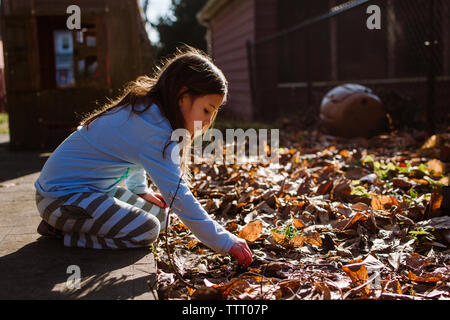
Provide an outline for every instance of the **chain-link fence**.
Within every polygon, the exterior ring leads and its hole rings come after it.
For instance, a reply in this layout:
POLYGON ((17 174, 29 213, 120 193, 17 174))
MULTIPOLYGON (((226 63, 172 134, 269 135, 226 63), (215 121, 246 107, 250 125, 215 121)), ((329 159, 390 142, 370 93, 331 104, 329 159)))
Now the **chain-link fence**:
POLYGON ((317 123, 321 100, 328 91, 339 84, 356 83, 369 87, 382 99, 392 120, 392 126, 396 128, 404 126, 423 126, 431 130, 446 128, 449 122, 450 88, 450 0, 324 0, 310 1, 301 0, 297 1, 279 1, 278 14, 278 33, 248 44, 254 104, 264 119, 271 119, 296 115, 305 125, 317 123), (367 9, 372 6, 380 11, 367 9), (375 22, 380 18, 378 28, 375 22))

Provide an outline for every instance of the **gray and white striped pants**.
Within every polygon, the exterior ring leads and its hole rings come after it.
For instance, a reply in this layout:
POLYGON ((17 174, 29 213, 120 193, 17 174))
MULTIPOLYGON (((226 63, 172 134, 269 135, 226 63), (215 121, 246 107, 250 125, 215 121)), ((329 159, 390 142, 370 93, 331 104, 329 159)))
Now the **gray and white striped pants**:
POLYGON ((165 230, 168 210, 146 201, 125 188, 119 186, 107 193, 100 193, 90 192, 74 193, 55 199, 47 198, 36 192, 36 204, 42 219, 55 228, 64 232, 64 245, 68 247, 77 247, 101 249, 110 249, 133 248, 147 246, 156 241, 161 231, 165 230))

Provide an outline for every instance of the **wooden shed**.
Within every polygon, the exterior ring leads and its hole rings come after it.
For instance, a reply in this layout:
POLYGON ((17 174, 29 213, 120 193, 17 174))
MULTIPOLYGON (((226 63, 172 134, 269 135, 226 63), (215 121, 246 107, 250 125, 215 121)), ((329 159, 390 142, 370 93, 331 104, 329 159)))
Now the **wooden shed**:
POLYGON ((1 5, 1 25, 5 63, 5 76, 10 127, 10 146, 11 150, 52 149, 65 139, 76 127, 82 115, 96 108, 109 97, 114 97, 127 81, 135 80, 137 76, 150 73, 155 59, 154 51, 146 33, 140 7, 137 0, 2 0, 1 5), (67 21, 73 12, 66 13, 69 5, 77 5, 80 9, 81 29, 68 30, 67 21))

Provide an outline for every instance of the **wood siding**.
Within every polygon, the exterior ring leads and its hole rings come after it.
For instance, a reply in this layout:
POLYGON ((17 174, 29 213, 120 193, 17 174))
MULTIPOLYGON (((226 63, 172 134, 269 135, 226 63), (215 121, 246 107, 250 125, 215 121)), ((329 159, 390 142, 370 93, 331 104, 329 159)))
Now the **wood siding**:
POLYGON ((82 115, 87 113, 107 102, 106 98, 114 98, 126 83, 150 72, 154 62, 154 51, 146 35, 136 0, 25 0, 21 1, 11 0, 2 0, 1 7, 2 36, 5 52, 5 72, 10 130, 10 146, 11 150, 40 149, 51 150, 64 140, 75 128, 82 115), (75 87, 57 89, 54 66, 52 26, 61 25, 63 29, 67 18, 66 9, 69 4, 76 4, 80 6, 82 24, 95 22, 97 39, 96 50, 99 63, 98 72, 100 76, 97 82, 77 82, 75 87))
POLYGON ((229 83, 229 99, 224 109, 223 114, 227 116, 250 120, 253 113, 246 44, 247 40, 254 41, 255 37, 255 0, 233 0, 214 18, 211 24, 211 54, 215 63, 223 72, 229 83))

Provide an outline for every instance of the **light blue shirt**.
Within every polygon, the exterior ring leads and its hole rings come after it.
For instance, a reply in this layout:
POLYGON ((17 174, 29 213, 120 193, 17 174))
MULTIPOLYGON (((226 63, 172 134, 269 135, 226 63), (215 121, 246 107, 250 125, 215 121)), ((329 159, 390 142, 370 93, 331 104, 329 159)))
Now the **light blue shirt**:
MULTIPOLYGON (((176 191, 181 175, 179 146, 173 140, 166 149, 164 159, 162 153, 164 147, 171 138, 173 130, 168 119, 163 116, 157 105, 154 104, 142 114, 134 114, 129 107, 107 113, 90 124, 88 130, 81 126, 59 145, 46 162, 34 185, 37 191, 45 197, 56 198, 70 193, 85 192, 98 192, 107 193, 124 179, 128 189, 137 194, 148 192, 146 173, 162 194, 168 206, 176 191)), ((211 218, 192 194, 183 178, 176 197, 171 208, 200 241, 214 250, 227 253, 238 238, 226 230, 211 218)))

